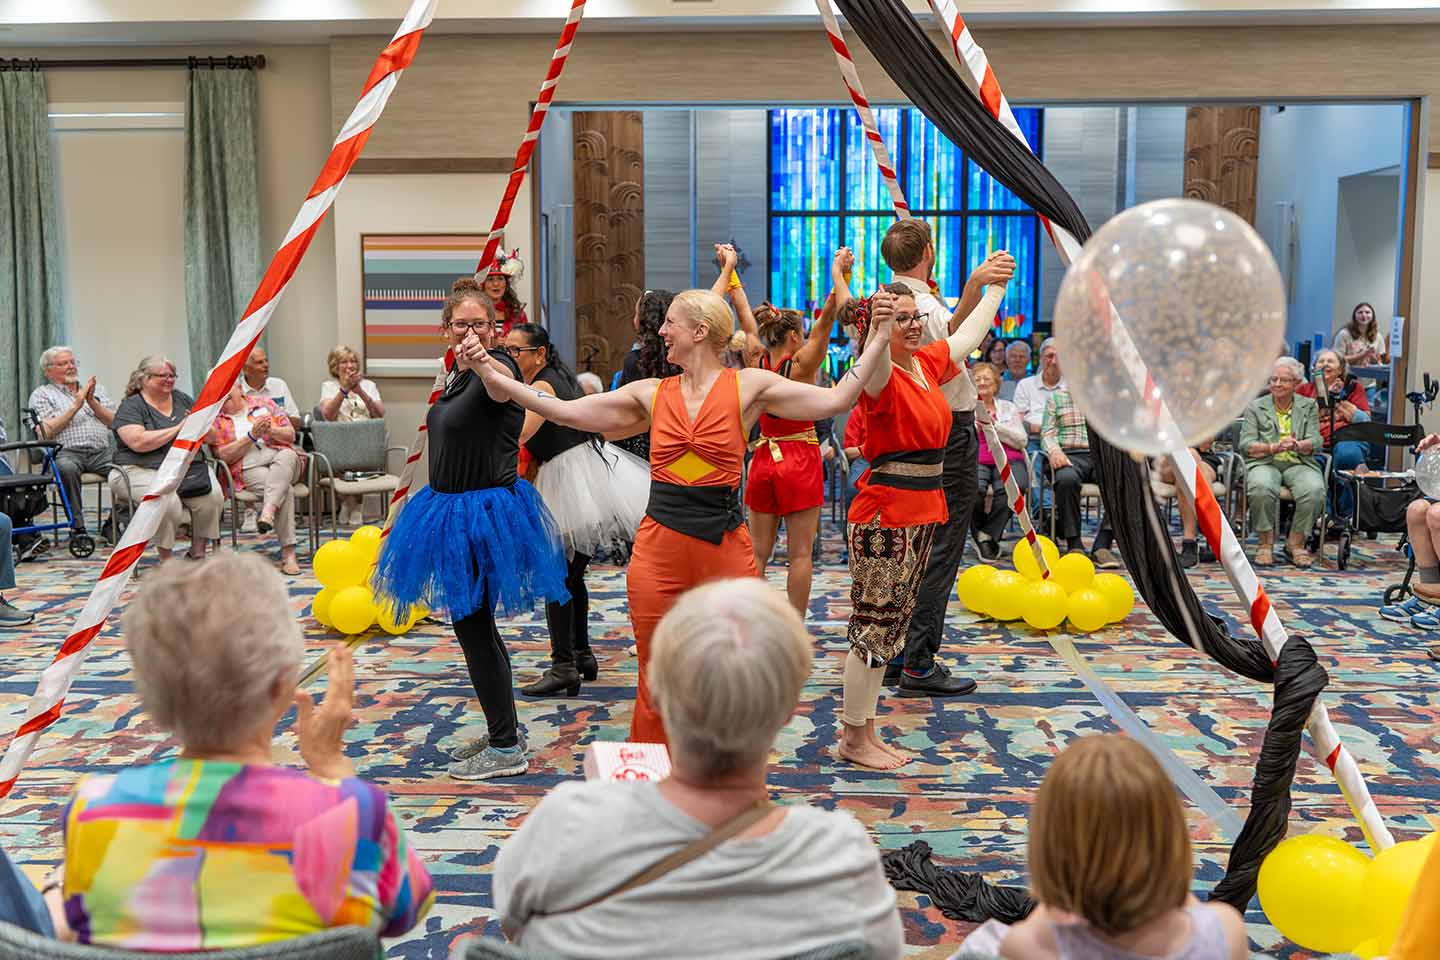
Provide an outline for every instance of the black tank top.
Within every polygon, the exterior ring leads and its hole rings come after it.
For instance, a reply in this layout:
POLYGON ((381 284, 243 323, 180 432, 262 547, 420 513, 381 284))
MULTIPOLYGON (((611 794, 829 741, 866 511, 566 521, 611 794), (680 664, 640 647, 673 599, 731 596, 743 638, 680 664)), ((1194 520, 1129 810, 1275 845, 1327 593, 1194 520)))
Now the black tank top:
MULTIPOLYGON (((426 417, 430 448, 429 461, 429 486, 438 493, 458 493, 496 487, 512 487, 516 480, 519 443, 525 416, 525 410, 513 402, 497 402, 490 397, 478 376, 466 369, 453 377, 426 417)), ((507 366, 519 380, 519 368, 508 354, 498 349, 490 354, 507 366)))
MULTIPOLYGON (((597 440, 597 435, 554 423, 547 420, 536 431, 524 445, 538 464, 542 465, 571 448, 597 440)), ((554 368, 548 365, 537 374, 535 379, 549 384, 559 399, 572 401, 583 394, 574 387, 567 384, 554 368)))

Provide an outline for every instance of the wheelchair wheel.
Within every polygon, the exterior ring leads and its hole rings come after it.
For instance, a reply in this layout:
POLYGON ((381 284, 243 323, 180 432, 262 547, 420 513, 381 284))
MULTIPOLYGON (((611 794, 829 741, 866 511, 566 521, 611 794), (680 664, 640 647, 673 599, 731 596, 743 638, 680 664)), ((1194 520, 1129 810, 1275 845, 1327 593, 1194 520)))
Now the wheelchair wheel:
POLYGON ((69 551, 74 558, 82 559, 90 556, 94 553, 96 544, 94 538, 87 534, 73 532, 69 539, 69 551))
POLYGON ((1404 597, 1407 592, 1406 588, 1402 584, 1397 584, 1386 588, 1383 594, 1383 601, 1385 605, 1389 605, 1397 603, 1404 597))

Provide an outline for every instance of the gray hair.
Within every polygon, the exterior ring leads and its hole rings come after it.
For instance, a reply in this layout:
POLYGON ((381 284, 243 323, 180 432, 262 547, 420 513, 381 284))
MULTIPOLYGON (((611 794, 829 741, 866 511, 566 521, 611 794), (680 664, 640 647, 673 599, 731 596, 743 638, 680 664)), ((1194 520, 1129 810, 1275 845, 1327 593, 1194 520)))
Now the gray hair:
POLYGON ((812 663, 811 645, 802 620, 781 593, 754 577, 715 581, 687 592, 674 605, 655 630, 647 678, 677 758, 685 757, 703 777, 718 778, 766 758, 776 736, 793 715, 812 663))
POLYGON ((1055 337, 1051 336, 1044 339, 1040 345, 1039 351, 1042 355, 1046 349, 1053 347, 1058 351, 1058 344, 1055 337))
POLYGON ((215 751, 236 747, 273 719, 272 691, 278 677, 293 685, 298 680, 303 644, 302 633, 290 609, 286 586, 276 570, 258 554, 227 552, 199 564, 177 558, 163 564, 130 602, 121 618, 125 643, 133 662, 136 689, 144 708, 158 725, 174 734, 187 749, 215 751))
POLYGON ((73 357, 74 353, 72 348, 66 345, 56 345, 48 348, 42 352, 39 358, 39 365, 42 370, 47 369, 51 366, 57 356, 63 353, 70 353, 73 357))
POLYGON ((1006 348, 1006 353, 1007 357, 1013 351, 1023 351, 1027 359, 1031 354, 1031 348, 1028 342, 1022 339, 1018 339, 1010 342, 1006 348))
POLYGON ((604 392, 604 383, 598 375, 590 371, 578 373, 576 378, 582 389, 587 388, 591 389, 595 393, 604 392))
POLYGON ((1318 369, 1318 364, 1321 357, 1327 353, 1335 357, 1337 361, 1340 375, 1343 376, 1348 372, 1348 364, 1342 354, 1338 351, 1332 348, 1323 348, 1315 354, 1315 364, 1318 369))
POLYGON ((164 364, 173 372, 177 371, 175 365, 166 355, 154 354, 143 357, 129 376, 125 392, 126 397, 139 393, 143 386, 151 367, 164 364))
POLYGON ((1303 382, 1306 378, 1306 373, 1303 365, 1295 358, 1291 356, 1283 356, 1277 358, 1271 369, 1277 365, 1283 365, 1294 378, 1298 382, 1303 382))

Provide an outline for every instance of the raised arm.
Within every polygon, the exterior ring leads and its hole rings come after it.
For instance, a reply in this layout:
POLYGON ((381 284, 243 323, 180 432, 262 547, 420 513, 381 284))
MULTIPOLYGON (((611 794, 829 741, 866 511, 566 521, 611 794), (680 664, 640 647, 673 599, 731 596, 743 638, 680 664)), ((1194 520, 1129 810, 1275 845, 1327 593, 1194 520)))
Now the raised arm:
POLYGON ((859 361, 833 387, 823 388, 782 377, 770 371, 750 368, 741 372, 744 394, 753 397, 752 406, 778 417, 800 420, 816 420, 834 416, 854 405, 862 389, 870 390, 869 382, 882 368, 888 378, 890 364, 891 320, 887 316, 874 324, 874 329, 859 361))
MULTIPOLYGON (((1005 285, 1012 277, 1015 270, 1015 260, 1005 251, 1001 250, 990 254, 971 274, 967 279, 958 304, 949 321, 949 330, 953 334, 980 303, 985 288, 994 284, 1005 285)), ((974 350, 983 338, 983 329, 979 338, 969 349, 974 350)))
POLYGON ((828 344, 836 317, 851 298, 847 277, 853 268, 854 256, 848 248, 842 247, 836 252, 831 265, 832 291, 823 306, 820 316, 812 326, 805 342, 796 352, 792 363, 791 378, 808 383, 812 382, 828 351, 828 344))
POLYGON ((497 400, 515 402, 546 420, 584 431, 614 436, 628 436, 649 422, 650 403, 659 380, 653 378, 629 383, 615 390, 583 396, 573 400, 562 400, 531 385, 522 383, 498 370, 492 363, 478 362, 489 359, 484 347, 477 343, 472 347, 463 344, 457 351, 457 357, 466 354, 466 359, 477 362, 479 374, 489 394, 497 400))
MULTIPOLYGON (((758 359, 763 348, 758 332, 758 324, 752 310, 744 286, 737 281, 728 287, 728 293, 736 312, 739 325, 745 335, 747 343, 743 355, 748 366, 758 364, 758 359)), ((722 298, 727 293, 721 292, 722 298)))
POLYGON ((711 289, 716 294, 724 298, 735 279, 735 268, 738 261, 738 255, 732 244, 718 244, 714 245, 717 257, 720 261, 720 273, 711 289))
POLYGON ((984 339, 985 332, 990 329, 1006 291, 1006 285, 1003 281, 988 284, 985 293, 976 306, 957 327, 952 326, 952 332, 947 339, 952 361, 956 366, 963 366, 965 359, 984 339))

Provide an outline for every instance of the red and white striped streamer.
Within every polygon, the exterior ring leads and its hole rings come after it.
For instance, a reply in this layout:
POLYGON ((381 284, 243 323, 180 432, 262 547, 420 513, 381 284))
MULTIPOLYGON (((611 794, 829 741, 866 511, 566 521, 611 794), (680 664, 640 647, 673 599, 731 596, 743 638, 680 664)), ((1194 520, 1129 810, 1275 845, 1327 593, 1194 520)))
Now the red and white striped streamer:
POLYGON ((414 0, 395 36, 378 57, 359 100, 336 139, 331 152, 222 353, 222 357, 210 373, 152 485, 104 567, 100 579, 54 660, 42 673, 23 720, 0 762, 0 799, 9 795, 40 734, 59 718, 67 694, 94 638, 99 634, 159 524, 164 507, 157 500, 175 491, 256 342, 263 332, 318 229, 393 92, 404 69, 412 63, 424 31, 431 22, 438 0, 414 0))
POLYGON ((911 217, 910 208, 900 185, 889 154, 867 99, 855 65, 829 0, 815 0, 835 55, 842 79, 861 121, 882 176, 889 191, 896 214, 900 220, 911 217))
POLYGON ((1036 533, 1026 499, 1013 475, 1005 449, 984 402, 976 402, 976 421, 994 462, 1000 465, 1000 474, 1010 508, 1018 520, 1024 537, 1036 560, 1042 579, 1050 579, 1051 572, 1036 533))
MULTIPOLYGON (((505 191, 493 221, 487 241, 476 269, 477 277, 481 278, 494 260, 546 118, 583 15, 586 0, 573 0, 571 7, 540 89, 528 126, 517 151, 505 191)), ((382 533, 382 540, 389 535, 413 484, 419 460, 423 456, 427 440, 426 418, 422 418, 391 501, 386 523, 382 533)), ((443 361, 443 373, 437 380, 427 400, 427 413, 442 393, 445 378, 454 368, 455 360, 453 350, 447 349, 443 361)))
MULTIPOLYGON (((1187 447, 1181 446, 1169 454, 1178 481, 1195 502, 1202 532, 1222 565, 1239 599, 1249 610, 1251 623, 1274 662, 1289 638, 1245 554, 1187 447)), ((1394 843, 1353 757, 1341 742, 1322 700, 1317 700, 1306 729, 1333 775, 1374 851, 1389 847, 1394 843)), ((969 71, 987 108, 1020 142, 1026 142, 982 48, 974 40, 952 0, 929 0, 931 7, 944 24, 958 61, 969 71)), ((1178 437, 1173 418, 1118 313, 1112 313, 1111 335, 1133 380, 1141 385, 1159 423, 1165 424, 1178 437)), ((1067 267, 1079 253, 1082 245, 1068 231, 1042 219, 1062 261, 1067 267)))

